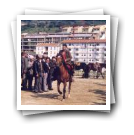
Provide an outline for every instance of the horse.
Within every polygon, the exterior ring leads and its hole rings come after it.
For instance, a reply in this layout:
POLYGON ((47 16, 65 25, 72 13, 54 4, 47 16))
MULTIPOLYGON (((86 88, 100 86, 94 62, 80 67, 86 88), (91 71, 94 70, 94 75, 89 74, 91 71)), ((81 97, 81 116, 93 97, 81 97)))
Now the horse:
POLYGON ((77 70, 83 69, 83 71, 84 71, 86 67, 86 63, 75 62, 74 65, 74 69, 77 70))
POLYGON ((72 76, 71 76, 66 68, 66 66, 63 59, 61 55, 58 55, 56 58, 56 63, 59 69, 59 73, 57 75, 57 89, 59 94, 61 95, 62 93, 60 90, 60 84, 63 83, 63 101, 66 97, 66 96, 65 93, 66 95, 66 90, 67 82, 69 82, 68 93, 68 98, 70 98, 71 85, 72 81, 72 76))
POLYGON ((106 69, 106 64, 103 65, 98 63, 90 63, 88 64, 89 72, 92 70, 97 72, 97 74, 96 78, 100 77, 99 76, 99 74, 98 74, 99 72, 104 80, 104 77, 102 73, 102 68, 105 67, 106 69))

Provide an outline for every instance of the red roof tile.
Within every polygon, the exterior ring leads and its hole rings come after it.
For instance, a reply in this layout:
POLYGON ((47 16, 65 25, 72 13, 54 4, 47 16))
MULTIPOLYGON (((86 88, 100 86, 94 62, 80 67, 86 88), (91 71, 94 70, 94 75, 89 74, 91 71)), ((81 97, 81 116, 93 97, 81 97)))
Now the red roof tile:
POLYGON ((55 43, 38 43, 37 46, 40 47, 44 46, 49 47, 47 46, 54 47, 58 47, 59 45, 55 43))

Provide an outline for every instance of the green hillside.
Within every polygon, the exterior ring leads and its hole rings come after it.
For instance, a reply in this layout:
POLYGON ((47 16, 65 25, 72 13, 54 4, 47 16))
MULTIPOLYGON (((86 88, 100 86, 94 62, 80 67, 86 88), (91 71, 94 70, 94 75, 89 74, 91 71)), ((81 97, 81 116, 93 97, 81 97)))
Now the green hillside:
POLYGON ((59 32, 61 31, 61 27, 68 26, 79 26, 94 25, 99 25, 106 24, 106 21, 104 20, 22 20, 21 32, 24 33, 32 33, 45 32, 49 33, 54 32, 59 32))

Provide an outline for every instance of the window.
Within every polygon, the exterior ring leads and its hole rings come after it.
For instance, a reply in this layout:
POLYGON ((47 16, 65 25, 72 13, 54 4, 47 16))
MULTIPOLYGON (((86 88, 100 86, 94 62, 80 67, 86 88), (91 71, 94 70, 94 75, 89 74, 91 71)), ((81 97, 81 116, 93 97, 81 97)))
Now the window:
POLYGON ((46 51, 48 51, 48 47, 46 47, 46 51))
POLYGON ((99 51, 99 49, 95 49, 98 51, 99 51))

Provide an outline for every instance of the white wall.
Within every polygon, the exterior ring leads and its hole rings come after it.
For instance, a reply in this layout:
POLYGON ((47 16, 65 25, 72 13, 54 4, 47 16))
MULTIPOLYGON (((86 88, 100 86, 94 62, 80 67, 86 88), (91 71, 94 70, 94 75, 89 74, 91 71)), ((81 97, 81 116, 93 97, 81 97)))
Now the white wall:
POLYGON ((96 61, 96 56, 99 61, 97 61, 97 62, 102 63, 104 63, 104 52, 105 54, 104 48, 106 48, 106 44, 104 43, 99 43, 99 44, 98 46, 94 46, 93 42, 92 44, 87 44, 85 47, 85 44, 78 44, 74 43, 76 44, 71 44, 71 45, 70 47, 68 43, 67 45, 69 46, 67 47, 71 49, 70 53, 71 52, 73 58, 72 60, 78 59, 79 62, 85 62, 87 63, 92 62, 96 62, 96 61), (96 50, 99 49, 99 51, 96 50), (78 55, 78 56, 76 55, 77 53, 78 55))
POLYGON ((48 57, 52 58, 52 57, 57 55, 58 52, 59 54, 60 47, 48 47, 48 57))

